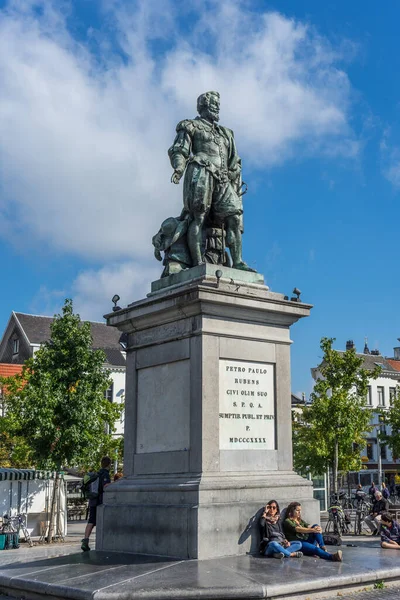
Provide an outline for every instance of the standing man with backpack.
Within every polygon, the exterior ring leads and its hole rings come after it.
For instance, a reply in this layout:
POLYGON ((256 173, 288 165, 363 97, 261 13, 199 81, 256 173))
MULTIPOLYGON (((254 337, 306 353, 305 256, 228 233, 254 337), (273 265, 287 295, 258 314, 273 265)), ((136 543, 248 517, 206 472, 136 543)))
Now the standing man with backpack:
POLYGON ((109 470, 111 465, 111 460, 107 455, 101 459, 101 467, 97 474, 95 473, 91 475, 87 482, 84 482, 82 488, 83 492, 89 500, 89 517, 84 536, 85 536, 82 540, 81 549, 85 552, 90 550, 89 543, 89 538, 92 531, 96 524, 96 520, 97 506, 101 505, 103 501, 103 491, 107 485, 111 483, 109 470))

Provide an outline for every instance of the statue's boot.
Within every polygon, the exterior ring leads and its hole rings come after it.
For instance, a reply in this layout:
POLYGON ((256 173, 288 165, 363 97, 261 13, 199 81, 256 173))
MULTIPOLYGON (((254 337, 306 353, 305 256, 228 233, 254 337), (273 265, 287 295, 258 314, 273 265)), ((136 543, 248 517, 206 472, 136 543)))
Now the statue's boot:
POLYGON ((257 271, 256 270, 249 267, 244 261, 241 261, 237 263, 234 263, 232 268, 245 271, 252 272, 256 273, 257 271))

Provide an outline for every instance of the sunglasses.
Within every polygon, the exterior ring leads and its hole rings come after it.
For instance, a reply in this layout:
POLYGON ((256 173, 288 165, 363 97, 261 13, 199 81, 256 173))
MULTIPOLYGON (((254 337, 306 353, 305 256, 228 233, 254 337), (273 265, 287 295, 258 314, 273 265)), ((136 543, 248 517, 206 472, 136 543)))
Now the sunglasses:
POLYGON ((270 505, 269 508, 271 509, 273 509, 277 510, 277 506, 275 505, 270 505))

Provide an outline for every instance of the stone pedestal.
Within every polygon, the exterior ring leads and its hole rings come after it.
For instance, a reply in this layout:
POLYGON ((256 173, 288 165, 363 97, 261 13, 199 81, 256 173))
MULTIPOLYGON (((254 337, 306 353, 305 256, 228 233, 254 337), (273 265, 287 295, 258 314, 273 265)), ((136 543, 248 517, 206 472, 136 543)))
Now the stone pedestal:
POLYGON ((222 279, 215 278, 216 266, 197 267, 191 279, 186 271, 163 289, 156 281, 150 296, 106 317, 108 324, 128 333, 125 423, 124 477, 105 491, 103 508, 99 506, 96 545, 98 550, 134 552, 184 558, 208 558, 257 551, 259 509, 273 497, 283 506, 294 499, 302 502, 305 518, 313 522, 318 521, 319 505, 313 498, 311 483, 292 472, 290 356, 290 326, 299 319, 309 315, 310 305, 284 300, 283 295, 270 292, 258 276, 222 267, 222 279))

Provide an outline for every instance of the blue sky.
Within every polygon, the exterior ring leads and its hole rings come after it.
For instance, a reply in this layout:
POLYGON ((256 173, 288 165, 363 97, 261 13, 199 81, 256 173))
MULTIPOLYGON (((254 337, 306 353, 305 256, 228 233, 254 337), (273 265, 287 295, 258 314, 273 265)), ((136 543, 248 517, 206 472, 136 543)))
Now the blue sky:
POLYGON ((245 198, 244 257, 261 272, 272 290, 290 295, 294 285, 302 289, 302 299, 314 305, 311 315, 292 328, 292 391, 310 393, 310 368, 320 361, 319 341, 322 336, 336 337, 339 349, 351 338, 362 351, 365 335, 370 345, 389 357, 400 333, 397 303, 400 292, 397 263, 400 186, 400 102, 398 25, 400 6, 366 1, 197 1, 150 0, 140 1, 83 0, 69 1, 0 0, 0 249, 2 257, 0 311, 0 327, 3 331, 12 310, 48 314, 58 312, 65 297, 72 297, 81 316, 99 321, 110 308, 112 294, 119 293, 123 306, 144 295, 161 270, 152 257, 151 239, 165 217, 180 213, 182 186, 171 186, 167 153, 177 120, 195 115, 196 95, 211 88, 221 92, 221 123, 234 129, 249 192, 245 198))

